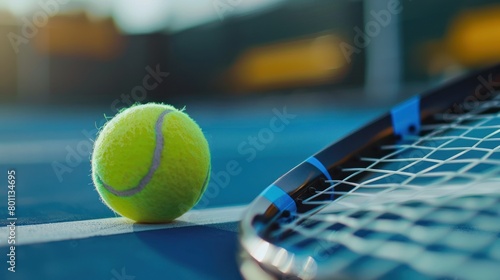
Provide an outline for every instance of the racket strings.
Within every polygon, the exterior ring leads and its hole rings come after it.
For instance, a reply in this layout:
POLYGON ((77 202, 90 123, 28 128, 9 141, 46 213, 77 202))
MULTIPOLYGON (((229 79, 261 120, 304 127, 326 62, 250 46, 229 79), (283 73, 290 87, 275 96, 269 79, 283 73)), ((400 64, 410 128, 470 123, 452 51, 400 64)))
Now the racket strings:
MULTIPOLYGON (((357 271, 360 265, 371 259, 382 259, 391 265, 391 271, 401 266, 408 266, 421 273, 438 277, 455 275, 459 266, 463 263, 470 267, 490 267, 490 271, 499 271, 491 267, 500 262, 500 246, 498 242, 500 227, 498 220, 500 213, 500 194, 494 193, 487 196, 471 195, 428 199, 397 204, 380 204, 351 210, 338 215, 329 212, 325 213, 321 211, 307 220, 314 225, 294 228, 296 235, 287 240, 287 246, 307 247, 309 251, 316 252, 315 260, 324 261, 333 266, 338 266, 336 273, 348 271, 357 271), (351 259, 343 266, 338 265, 346 258, 351 259), (418 260, 425 260, 430 263, 424 264, 418 260)), ((465 278, 474 278, 470 270, 461 272, 459 268, 459 275, 470 275, 465 278)))
POLYGON ((316 261, 328 263, 335 275, 358 275, 357 271, 370 260, 378 262, 377 274, 369 275, 369 278, 392 275, 398 271, 409 271, 435 277, 455 277, 474 278, 478 271, 500 272, 500 224, 497 219, 500 215, 500 123, 500 101, 494 100, 489 102, 481 102, 477 109, 463 115, 443 114, 434 117, 440 123, 426 124, 421 127, 421 135, 404 137, 399 143, 379 147, 387 153, 380 157, 358 157, 368 165, 364 168, 348 167, 341 169, 345 176, 341 179, 327 180, 330 186, 323 190, 317 191, 300 203, 319 206, 308 212, 297 214, 271 233, 277 244, 286 248, 299 248, 312 252, 316 261), (326 193, 339 197, 333 202, 322 199, 326 193), (489 184, 477 186, 479 182, 489 182, 489 184))
MULTIPOLYGON (((500 154, 496 154, 499 159, 490 157, 500 151, 500 117, 498 113, 485 116, 478 116, 470 113, 465 117, 456 119, 454 125, 444 126, 442 125, 422 137, 411 139, 414 143, 386 146, 381 148, 394 151, 379 159, 361 157, 360 160, 372 162, 367 168, 347 168, 342 171, 354 172, 342 180, 331 180, 332 185, 323 192, 334 192, 336 185, 345 184, 355 186, 349 193, 353 193, 362 187, 375 187, 390 186, 385 189, 403 188, 411 186, 410 182, 417 177, 442 177, 440 181, 435 181, 434 184, 440 184, 460 176, 474 181, 484 178, 484 170, 480 173, 468 172, 479 164, 500 165, 500 154), (464 121, 472 118, 476 119, 475 125, 461 126, 463 130, 459 135, 441 136, 449 129, 464 121), (499 123, 494 126, 488 126, 489 129, 494 129, 494 131, 480 138, 467 137, 471 132, 484 129, 484 125, 490 123, 493 119, 499 123), (374 182, 394 175, 407 176, 406 180, 395 183, 374 184, 374 182), (380 174, 362 182, 351 182, 350 179, 362 173, 380 174), (453 147, 449 147, 452 143, 465 140, 474 140, 475 143, 466 142, 468 145, 457 145, 453 147), (386 163, 401 163, 399 169, 391 169, 386 167, 386 163), (480 157, 463 156, 472 152, 484 152, 480 157), (433 163, 426 168, 417 168, 422 162, 433 163), (493 147, 481 147, 482 143, 493 141, 493 147), (443 171, 445 165, 453 166, 452 170, 443 171), (443 159, 443 154, 447 151, 452 152, 447 158, 443 159), (439 152, 438 158, 431 157, 439 152), (385 168, 375 168, 381 165, 385 168)), ((309 200, 314 201, 315 195, 309 200)), ((423 125, 423 130, 429 129, 423 125)), ((308 203, 307 199, 302 203, 308 203)), ((316 196, 323 194, 319 192, 316 196)))

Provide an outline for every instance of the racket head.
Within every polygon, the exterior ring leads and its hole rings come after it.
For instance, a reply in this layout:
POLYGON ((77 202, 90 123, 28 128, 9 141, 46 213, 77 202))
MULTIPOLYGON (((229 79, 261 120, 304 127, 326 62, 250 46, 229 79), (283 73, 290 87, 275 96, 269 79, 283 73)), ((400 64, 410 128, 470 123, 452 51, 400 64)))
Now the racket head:
MULTIPOLYGON (((469 215, 481 216, 496 213, 499 178, 500 153, 496 152, 500 144, 498 108, 499 101, 497 91, 500 86, 500 64, 455 81, 421 96, 410 99, 383 116, 338 142, 331 145, 305 161, 274 182, 258 197, 250 205, 240 224, 240 239, 242 264, 252 264, 273 277, 307 279, 331 279, 333 273, 336 278, 372 278, 388 276, 443 277, 456 275, 449 272, 451 268, 434 271, 413 267, 411 263, 393 260, 389 257, 358 253, 352 248, 344 248, 358 238, 363 239, 368 231, 345 222, 338 224, 337 217, 360 222, 363 215, 380 212, 383 219, 391 211, 410 209, 460 210, 459 202, 473 204, 480 200, 490 201, 486 208, 475 207, 469 215), (317 222, 329 230, 331 237, 314 238, 314 234, 325 235, 321 230, 307 232, 309 238, 300 239, 302 233, 294 228, 315 229, 315 221, 309 217, 319 217, 327 219, 317 222), (483 126, 482 132, 470 137, 461 135, 460 125, 466 127, 475 122, 483 126), (342 267, 341 260, 348 267, 347 261, 360 262, 359 256, 366 260, 357 268, 369 272, 365 275, 342 267), (351 241, 332 236, 343 230, 351 230, 351 241), (458 133, 461 143, 457 148, 446 142, 456 136, 448 132, 458 133), (425 172, 427 165, 432 166, 440 163, 440 172, 425 172), (493 114, 492 120, 474 119, 475 114, 482 116, 493 114), (475 164, 475 174, 465 166, 480 160, 482 165, 475 164), (379 165, 389 169, 388 176, 380 176, 379 165), (479 149, 458 150, 467 146, 469 141, 479 149), (425 154, 420 147, 430 146, 431 152, 425 154), (411 181, 407 177, 423 171, 423 176, 415 176, 411 181), (408 165, 411 170, 405 173, 400 165, 408 165), (430 160, 411 160, 416 152, 418 158, 425 158, 430 160), (438 157, 452 158, 453 162, 446 162, 438 157), (406 163, 403 159, 409 159, 416 164, 406 163), (482 185, 471 192, 471 186, 482 185), (460 168, 467 171, 465 175, 460 173, 460 168), (417 187, 426 185, 425 191, 417 187), (324 226, 328 222, 334 226, 324 226), (407 153, 401 156, 401 150, 407 153), (487 137, 488 141, 480 140, 487 137)), ((482 267, 496 273, 500 271, 491 269, 488 260, 496 260, 500 244, 492 240, 490 244, 495 250, 486 262, 476 264, 475 268, 482 267)), ((410 248, 428 248, 444 250, 443 244, 428 244, 423 241, 410 248)), ((428 226, 419 229, 431 231, 436 227, 461 228, 463 224, 446 224, 428 226)), ((447 256, 464 258, 470 254, 481 254, 482 250, 478 250, 447 256)), ((470 233, 460 237, 481 236, 482 231, 475 232, 465 223, 470 233)), ((499 231, 487 232, 490 238, 498 236, 499 231)), ((365 223, 380 223, 376 214, 374 219, 365 223)), ((471 257, 462 263, 475 261, 471 257)), ((473 271, 461 275, 472 276, 473 271)), ((392 235, 384 238, 397 238, 392 235)))

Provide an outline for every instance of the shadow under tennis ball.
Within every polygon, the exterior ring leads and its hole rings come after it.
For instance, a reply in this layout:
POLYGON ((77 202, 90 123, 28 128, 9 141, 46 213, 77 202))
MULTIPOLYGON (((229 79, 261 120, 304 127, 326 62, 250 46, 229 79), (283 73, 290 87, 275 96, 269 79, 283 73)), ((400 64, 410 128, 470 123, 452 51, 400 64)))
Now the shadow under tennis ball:
MULTIPOLYGON (((228 223, 215 226, 194 226, 147 231, 137 231, 133 234, 147 246, 154 251, 162 258, 161 262, 165 264, 165 268, 178 265, 176 271, 183 273, 177 277, 182 279, 203 276, 204 279, 241 279, 236 258, 236 254, 238 246, 237 233, 237 223, 228 223)), ((141 228, 141 223, 136 226, 141 228)), ((155 260, 156 265, 159 260, 155 260)))

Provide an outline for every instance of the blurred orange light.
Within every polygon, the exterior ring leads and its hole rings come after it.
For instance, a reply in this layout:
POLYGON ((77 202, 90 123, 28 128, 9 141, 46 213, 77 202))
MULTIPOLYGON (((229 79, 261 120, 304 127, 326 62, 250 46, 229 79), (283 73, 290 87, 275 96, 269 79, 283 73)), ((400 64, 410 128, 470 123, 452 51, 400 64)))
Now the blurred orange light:
POLYGON ((50 18, 46 27, 40 29, 40 35, 35 37, 35 45, 40 52, 56 55, 64 55, 85 57, 105 60, 117 57, 121 53, 124 38, 120 35, 111 18, 97 21, 91 21, 84 12, 76 15, 61 15, 50 18))
POLYGON ((461 13, 451 24, 450 29, 446 43, 447 48, 455 59, 463 65, 468 66, 480 66, 486 64, 491 64, 500 60, 500 5, 494 5, 461 13))
POLYGON ((250 49, 242 54, 230 70, 231 83, 234 90, 255 90, 283 88, 287 88, 297 86, 323 83, 336 80, 344 73, 348 65, 347 61, 339 47, 340 39, 333 35, 324 35, 313 38, 304 39, 288 42, 283 42, 270 45, 257 47, 250 49))

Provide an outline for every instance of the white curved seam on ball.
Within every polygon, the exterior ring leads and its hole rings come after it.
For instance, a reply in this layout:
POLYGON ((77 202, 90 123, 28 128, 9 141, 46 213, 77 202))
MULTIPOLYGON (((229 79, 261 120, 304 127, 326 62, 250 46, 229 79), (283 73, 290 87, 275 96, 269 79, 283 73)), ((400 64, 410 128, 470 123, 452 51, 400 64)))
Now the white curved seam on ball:
POLYGON ((165 116, 169 113, 174 111, 170 109, 166 109, 158 118, 155 125, 155 132, 156 136, 155 141, 156 141, 155 146, 152 164, 149 169, 147 174, 142 178, 137 186, 133 188, 126 190, 121 191, 115 189, 111 186, 103 182, 103 181, 98 174, 98 178, 106 190, 117 196, 131 196, 143 190, 149 182, 153 176, 159 166, 161 162, 161 157, 162 151, 164 144, 164 137, 162 132, 162 128, 165 116))
POLYGON ((208 182, 210 175, 211 168, 211 164, 209 161, 209 166, 204 181, 202 185, 202 188, 199 195, 197 199, 197 203, 200 200, 203 194, 207 187, 208 182))
POLYGON ((207 182, 209 178, 211 169, 211 164, 209 161, 209 167, 208 165, 207 173, 205 177, 204 181, 202 185, 202 187, 205 187, 208 182, 207 182))

